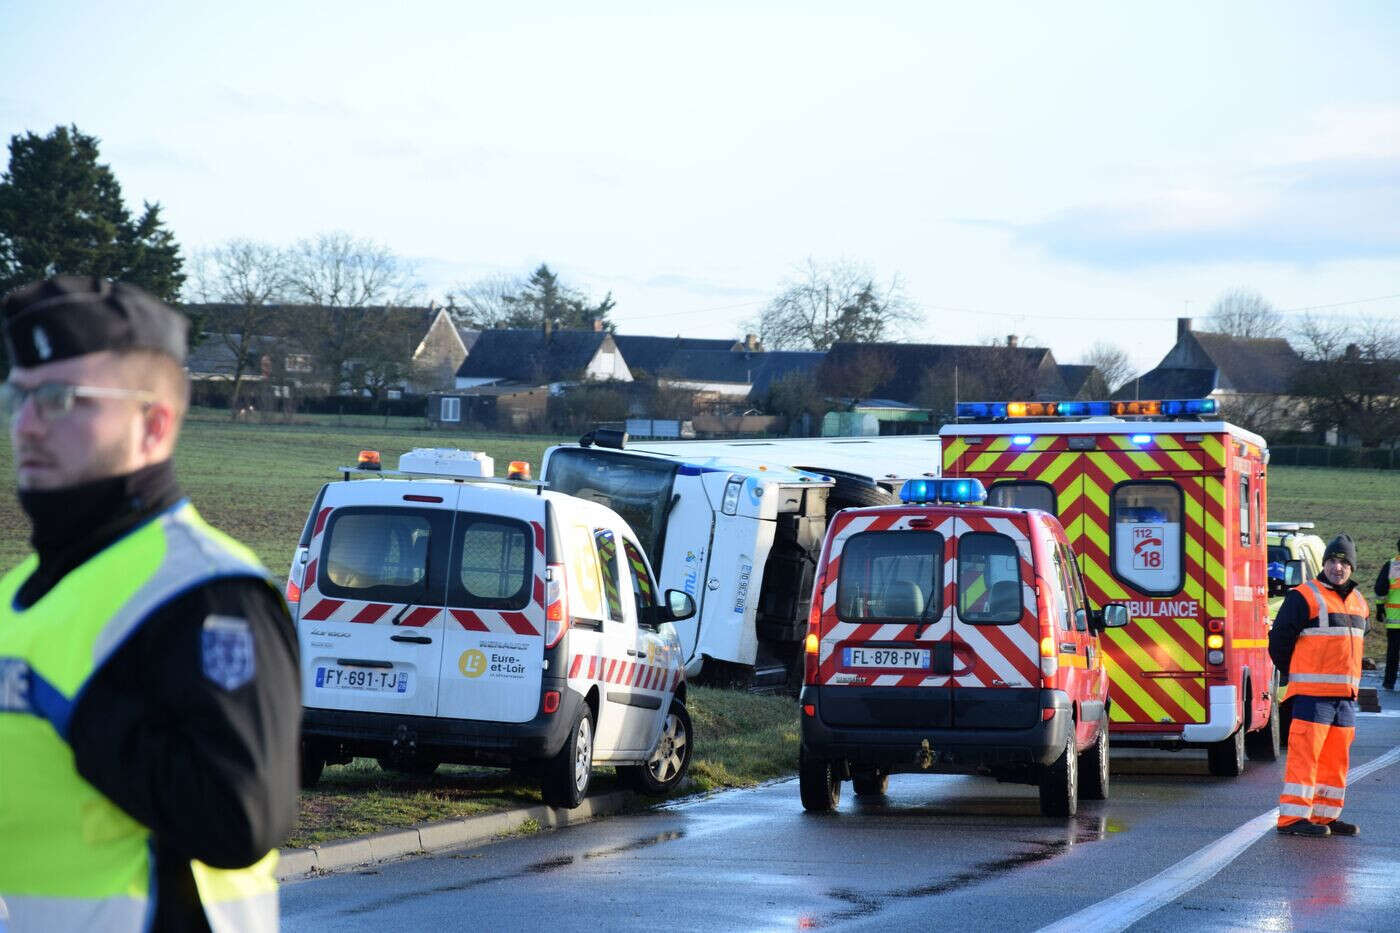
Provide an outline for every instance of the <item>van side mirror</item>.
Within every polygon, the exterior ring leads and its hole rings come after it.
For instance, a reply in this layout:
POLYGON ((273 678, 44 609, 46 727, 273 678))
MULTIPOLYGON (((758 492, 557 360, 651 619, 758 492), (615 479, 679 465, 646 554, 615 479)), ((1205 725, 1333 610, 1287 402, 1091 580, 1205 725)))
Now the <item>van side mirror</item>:
POLYGON ((672 622, 687 619, 695 615, 696 611, 695 601, 691 595, 681 590, 669 589, 665 593, 665 605, 656 607, 654 611, 654 617, 657 622, 672 622))
POLYGON ((1099 611, 1102 622, 1101 627, 1103 629, 1124 627, 1128 624, 1129 618, 1127 607, 1121 603, 1108 603, 1099 611))

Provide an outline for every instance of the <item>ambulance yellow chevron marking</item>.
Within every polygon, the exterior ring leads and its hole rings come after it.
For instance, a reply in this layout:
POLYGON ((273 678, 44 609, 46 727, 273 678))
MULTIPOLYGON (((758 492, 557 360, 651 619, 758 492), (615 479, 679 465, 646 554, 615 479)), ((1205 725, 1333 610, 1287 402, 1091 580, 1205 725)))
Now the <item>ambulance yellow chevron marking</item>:
MULTIPOLYGON (((1205 722, 1204 707, 1183 685, 1183 681, 1160 678, 1157 682, 1159 689, 1182 708, 1193 722, 1205 722)), ((1192 680, 1199 687, 1204 685, 1203 677, 1192 680)))
POLYGON ((995 438, 987 444, 986 451, 977 457, 968 469, 973 473, 985 471, 991 467, 1001 454, 1007 450, 1010 444, 1011 437, 1003 435, 995 438))
POLYGON ((1152 618, 1138 618, 1133 620, 1146 635, 1168 655, 1176 668, 1185 671, 1201 671, 1203 667, 1190 649, 1178 643, 1175 635, 1170 633, 1152 618))
MULTIPOLYGON (((1077 454, 1068 452, 1059 454, 1051 462, 1035 479, 1053 484, 1076 459, 1077 454)), ((1071 492, 1067 490, 1067 495, 1078 496, 1078 490, 1072 485, 1071 492)))
MULTIPOLYGON (((1106 633, 1115 648, 1129 659, 1142 671, 1153 672, 1162 670, 1161 664, 1141 645, 1126 632, 1122 630, 1108 630, 1106 633)), ((1144 620, 1132 619, 1129 625, 1136 625, 1144 620)))
POLYGON ((1201 450, 1212 466, 1218 468, 1224 465, 1224 444, 1214 435, 1205 435, 1201 443, 1201 450))
MULTIPOLYGON (((1121 670, 1120 666, 1115 664, 1107 669, 1114 688, 1142 710, 1150 722, 1156 722, 1170 718, 1164 708, 1129 674, 1121 670)), ((1120 722, 1131 722, 1130 714, 1119 704, 1114 704, 1111 711, 1111 719, 1120 722)))
POLYGON ((957 461, 968 448, 968 444, 960 437, 954 437, 943 447, 944 471, 951 470, 957 461))

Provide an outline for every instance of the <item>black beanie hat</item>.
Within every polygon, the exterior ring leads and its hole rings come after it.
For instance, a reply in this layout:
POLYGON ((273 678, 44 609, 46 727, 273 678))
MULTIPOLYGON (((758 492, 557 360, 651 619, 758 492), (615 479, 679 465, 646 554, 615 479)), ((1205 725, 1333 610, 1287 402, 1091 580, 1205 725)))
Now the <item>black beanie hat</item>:
POLYGON ((11 291, 3 298, 4 337, 11 364, 27 368, 104 350, 145 349, 164 353, 182 365, 186 361, 188 322, 185 316, 136 286, 92 276, 58 275, 11 291))
POLYGON ((1339 558, 1345 560, 1354 570, 1357 565, 1357 559, 1355 546, 1351 537, 1344 532, 1339 534, 1328 544, 1324 554, 1324 561, 1333 558, 1339 558))

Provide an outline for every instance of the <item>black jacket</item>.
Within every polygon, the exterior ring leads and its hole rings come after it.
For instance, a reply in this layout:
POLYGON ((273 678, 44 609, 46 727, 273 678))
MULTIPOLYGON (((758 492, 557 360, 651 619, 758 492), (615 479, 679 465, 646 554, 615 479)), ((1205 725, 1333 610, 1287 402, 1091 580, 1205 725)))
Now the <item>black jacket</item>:
MULTIPOLYGON (((249 578, 220 580, 201 585, 154 612, 95 674, 76 704, 70 722, 70 741, 80 775, 153 834, 155 861, 155 930, 208 930, 189 866, 191 858, 222 869, 249 866, 283 841, 297 818, 300 691, 296 637, 284 603, 265 581, 249 578), (210 614, 245 618, 254 642, 254 674, 250 682, 227 691, 203 674, 202 626, 210 614)), ((181 499, 168 463, 125 478, 56 493, 21 493, 21 502, 33 520, 40 567, 19 591, 20 605, 31 605, 71 570, 181 499)))
MULTIPOLYGON (((1269 653, 1282 677, 1286 680, 1296 643, 1303 630, 1308 627, 1313 615, 1304 597, 1294 589, 1290 589, 1284 598, 1269 633, 1269 653)), ((1357 586, 1354 577, 1339 587, 1328 582, 1322 573, 1315 578, 1321 587, 1333 590, 1345 600, 1357 586)))

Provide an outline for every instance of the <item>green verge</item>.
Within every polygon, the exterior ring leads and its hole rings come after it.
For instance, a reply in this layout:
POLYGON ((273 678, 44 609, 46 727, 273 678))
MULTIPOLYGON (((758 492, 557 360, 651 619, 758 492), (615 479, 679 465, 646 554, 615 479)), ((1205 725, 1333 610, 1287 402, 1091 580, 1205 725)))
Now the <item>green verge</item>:
MULTIPOLYGON (((357 759, 349 765, 328 767, 318 787, 301 792, 300 816, 287 845, 304 846, 428 822, 540 804, 540 796, 532 778, 500 769, 441 766, 435 774, 425 778, 384 771, 371 759, 357 759)), ((688 702, 696 737, 689 779, 671 796, 744 786, 793 773, 797 762, 798 728, 795 702, 789 698, 752 695, 735 691, 690 687, 688 702)), ((616 779, 612 769, 599 768, 592 787, 595 793, 615 789, 616 779)))

